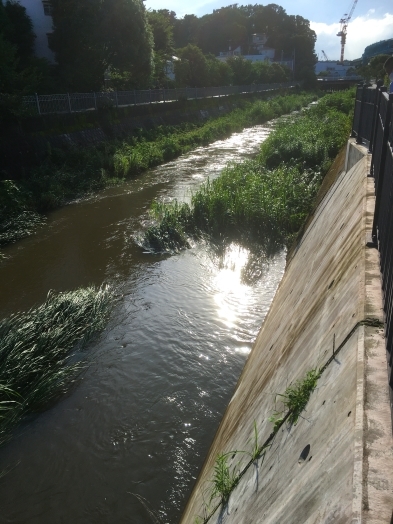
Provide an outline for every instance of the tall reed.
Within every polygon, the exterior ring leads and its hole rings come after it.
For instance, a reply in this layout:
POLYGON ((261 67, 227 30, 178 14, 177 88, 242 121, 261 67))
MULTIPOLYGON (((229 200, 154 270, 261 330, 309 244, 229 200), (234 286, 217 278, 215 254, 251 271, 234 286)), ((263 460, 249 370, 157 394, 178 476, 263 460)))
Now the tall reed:
POLYGON ((16 313, 0 321, 0 444, 7 440, 13 427, 27 414, 39 411, 55 400, 67 390, 84 367, 82 362, 71 362, 72 352, 78 343, 80 348, 90 339, 93 334, 104 327, 112 298, 112 293, 108 287, 99 288, 89 287, 61 293, 49 292, 46 300, 42 305, 21 313, 16 313))

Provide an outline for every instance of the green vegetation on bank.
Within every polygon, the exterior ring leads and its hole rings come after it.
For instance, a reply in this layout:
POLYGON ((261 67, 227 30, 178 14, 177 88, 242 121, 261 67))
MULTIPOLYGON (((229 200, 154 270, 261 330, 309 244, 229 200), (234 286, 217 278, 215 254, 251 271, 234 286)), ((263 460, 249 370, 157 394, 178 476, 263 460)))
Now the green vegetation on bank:
POLYGON ((298 231, 312 207, 314 199, 323 178, 335 157, 349 136, 353 103, 353 91, 348 91, 325 96, 319 103, 300 113, 282 120, 262 145, 260 153, 255 159, 225 168, 218 178, 205 184, 192 195, 191 204, 174 202, 168 205, 154 203, 151 211, 156 223, 146 230, 143 241, 145 247, 154 251, 175 251, 188 246, 188 237, 197 237, 201 234, 207 234, 214 239, 249 243, 270 244, 273 239, 280 245, 288 243, 298 231))
POLYGON ((0 321, 0 444, 4 443, 9 437, 12 430, 26 414, 39 412, 67 391, 85 365, 79 361, 71 362, 72 352, 78 342, 80 348, 90 339, 93 334, 104 327, 112 298, 112 292, 107 288, 97 289, 91 287, 70 292, 57 293, 49 292, 47 299, 41 306, 33 308, 26 312, 14 314, 0 321))
POLYGON ((108 141, 89 148, 76 148, 49 150, 46 158, 39 167, 34 168, 19 181, 0 181, 0 246, 29 235, 42 220, 38 214, 56 208, 73 199, 104 188, 109 185, 119 183, 149 168, 170 160, 198 145, 203 145, 255 124, 262 123, 308 104, 317 97, 311 94, 297 94, 277 97, 268 101, 238 101, 239 107, 231 112, 206 122, 188 123, 178 126, 160 126, 148 131, 141 131, 126 139, 108 141))

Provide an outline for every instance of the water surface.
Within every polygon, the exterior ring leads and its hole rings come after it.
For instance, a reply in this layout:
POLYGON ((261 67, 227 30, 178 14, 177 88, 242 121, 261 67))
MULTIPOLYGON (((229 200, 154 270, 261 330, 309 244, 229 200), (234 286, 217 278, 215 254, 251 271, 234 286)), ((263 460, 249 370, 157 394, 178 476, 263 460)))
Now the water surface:
POLYGON ((49 289, 68 290, 91 284, 109 283, 116 286, 119 295, 107 329, 83 352, 90 364, 89 369, 68 396, 42 414, 32 417, 19 429, 14 440, 0 450, 0 469, 8 472, 0 481, 0 522, 20 524, 119 523, 142 524, 152 522, 146 507, 158 514, 163 524, 178 522, 188 496, 284 270, 285 254, 281 252, 269 258, 263 257, 253 261, 251 273, 258 276, 250 286, 241 278, 249 260, 249 251, 233 244, 223 253, 203 242, 175 256, 154 256, 144 252, 132 240, 146 222, 148 209, 153 198, 187 200, 192 190, 209 177, 215 177, 228 161, 239 161, 255 153, 269 131, 269 127, 258 126, 189 153, 120 187, 109 189, 92 198, 71 204, 51 214, 47 226, 36 235, 7 248, 8 260, 0 266, 0 317, 44 301, 49 289))

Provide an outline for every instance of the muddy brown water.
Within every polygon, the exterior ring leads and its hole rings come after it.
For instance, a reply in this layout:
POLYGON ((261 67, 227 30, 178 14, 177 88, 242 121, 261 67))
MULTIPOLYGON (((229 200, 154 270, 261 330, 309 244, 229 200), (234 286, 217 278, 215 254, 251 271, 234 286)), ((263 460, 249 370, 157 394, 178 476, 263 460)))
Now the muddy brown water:
POLYGON ((250 286, 242 281, 242 271, 247 263, 250 252, 233 244, 221 255, 211 246, 199 242, 191 249, 172 256, 155 256, 143 251, 134 240, 145 224, 147 211, 153 199, 189 198, 190 192, 209 177, 214 177, 228 161, 237 162, 255 153, 269 131, 269 127, 258 126, 189 153, 118 188, 111 188, 92 198, 71 204, 51 214, 47 226, 34 236, 7 248, 8 260, 0 266, 0 317, 42 303, 49 289, 68 290, 85 285, 108 283, 117 287, 119 296, 106 329, 83 353, 90 366, 81 381, 62 399, 43 413, 25 421, 10 443, 0 449, 0 470, 6 473, 0 480, 0 523, 28 524, 122 523, 139 524, 154 522, 148 511, 154 511, 161 523, 177 523, 188 496, 284 270, 286 253, 280 252, 266 260, 255 260, 251 272, 258 276, 250 286))

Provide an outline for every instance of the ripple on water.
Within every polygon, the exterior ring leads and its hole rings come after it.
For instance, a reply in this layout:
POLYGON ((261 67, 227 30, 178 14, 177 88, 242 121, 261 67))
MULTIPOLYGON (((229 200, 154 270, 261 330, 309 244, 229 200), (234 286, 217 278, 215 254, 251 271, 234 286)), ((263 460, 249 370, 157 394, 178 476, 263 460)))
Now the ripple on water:
POLYGON ((107 329, 84 355, 91 359, 90 366, 77 388, 54 407, 25 425, 16 439, 0 451, 0 470, 12 468, 0 482, 0 502, 4 521, 23 524, 87 523, 146 523, 146 509, 133 493, 144 498, 149 506, 165 521, 176 521, 191 487, 284 271, 286 253, 280 252, 269 258, 257 256, 234 244, 221 253, 200 242, 192 249, 171 257, 145 255, 130 239, 142 222, 152 199, 189 198, 192 190, 209 177, 215 177, 228 161, 240 161, 256 152, 270 129, 258 126, 190 153, 120 187, 105 191, 97 197, 60 210, 48 218, 53 227, 11 249, 13 262, 1 268, 0 295, 7 298, 6 311, 28 307, 43 298, 49 288, 67 289, 108 280, 118 285, 120 296, 107 329))

